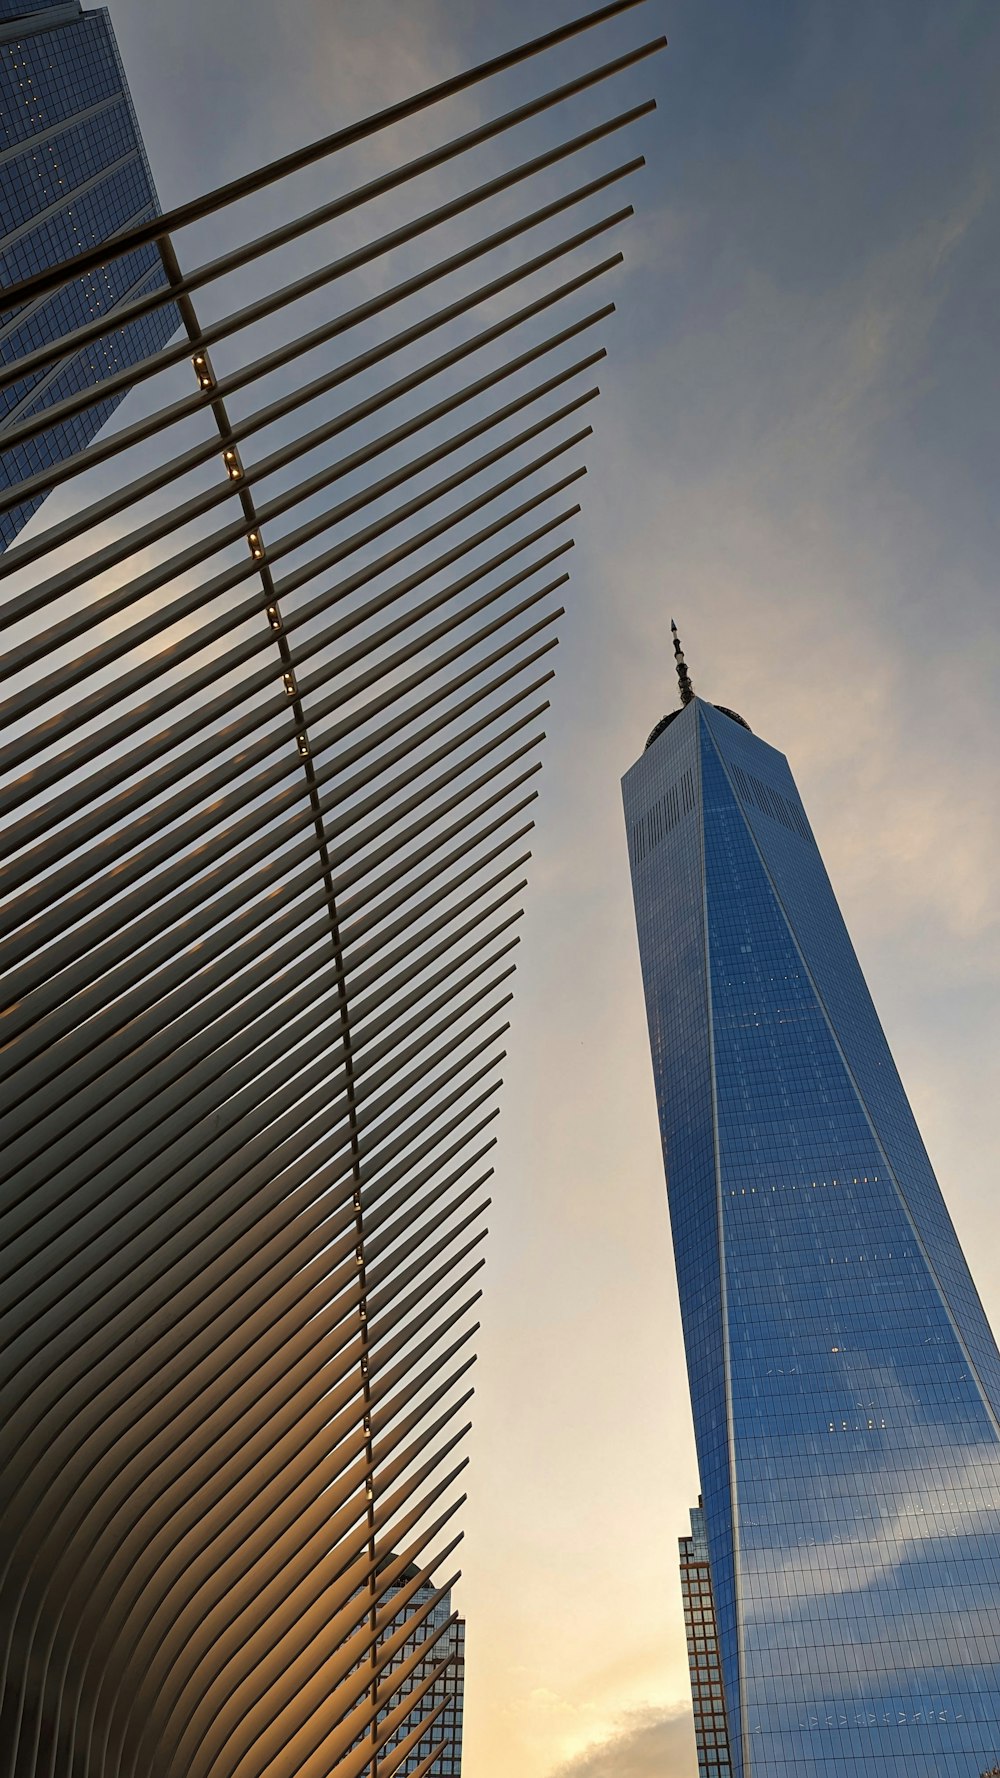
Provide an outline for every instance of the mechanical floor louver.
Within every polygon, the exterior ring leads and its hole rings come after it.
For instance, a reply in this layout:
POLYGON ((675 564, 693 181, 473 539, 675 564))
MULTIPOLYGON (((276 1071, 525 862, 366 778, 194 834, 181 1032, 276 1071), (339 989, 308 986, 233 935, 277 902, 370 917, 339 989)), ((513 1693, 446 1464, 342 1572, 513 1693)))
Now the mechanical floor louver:
MULTIPOLYGON (((181 337, 119 378, 132 400, 88 451, 19 485, 9 501, 52 489, 35 526, 2 559, 7 646, 0 754, 6 824, 0 914, 5 990, 2 1026, 2 1517, 0 1778, 265 1778, 435 1771, 433 1691, 396 1661, 402 1575, 428 1614, 453 1576, 490 1150, 552 653, 602 324, 612 311, 599 286, 620 258, 606 240, 630 212, 618 191, 642 160, 621 145, 653 103, 634 88, 660 38, 584 63, 591 25, 617 30, 639 0, 620 0, 3 294, 10 310, 143 241, 156 241, 170 283, 117 318, 174 303, 181 337), (422 137, 481 86, 511 103, 408 158, 390 158, 384 133, 426 112, 422 137)), ((0 434, 3 450, 87 405, 87 392, 0 434)), ((52 365, 46 347, 2 373, 6 381, 52 365)), ((60 344, 75 352, 103 335, 99 319, 60 344)))

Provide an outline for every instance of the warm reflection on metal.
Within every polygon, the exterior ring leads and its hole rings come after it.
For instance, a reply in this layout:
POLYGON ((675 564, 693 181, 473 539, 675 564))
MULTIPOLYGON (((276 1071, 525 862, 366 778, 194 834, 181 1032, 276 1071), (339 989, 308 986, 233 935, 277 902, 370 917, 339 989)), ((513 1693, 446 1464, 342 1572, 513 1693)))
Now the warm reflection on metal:
MULTIPOLYGON (((620 262, 600 242, 632 212, 603 202, 642 159, 599 165, 609 143, 653 109, 645 97, 594 119, 595 95, 642 66, 661 38, 605 60, 298 215, 298 176, 394 125, 631 11, 642 0, 620 0, 3 294, 8 308, 154 238, 169 281, 132 310, 176 302, 186 338, 126 373, 145 406, 89 450, 10 489, 9 503, 49 490, 49 507, 2 560, 8 650, 0 726, 6 840, 0 878, 1 1033, 2 1502, 0 1778, 298 1778, 436 1771, 441 1670, 427 1658, 440 1629, 400 1664, 399 1602, 425 1589, 407 1638, 442 1599, 454 1550, 490 1154, 554 635, 581 446, 607 303, 588 305, 588 290, 620 262), (177 235, 210 219, 224 250, 185 274, 177 235), (458 188, 401 222, 406 187, 451 170, 458 188), (287 219, 250 235, 240 205, 269 193, 287 219), (575 127, 540 150, 530 126, 567 106, 575 127)), ((17 429, 24 441, 93 400, 88 390, 17 429)), ((30 359, 36 369, 96 336, 92 325, 30 359)))

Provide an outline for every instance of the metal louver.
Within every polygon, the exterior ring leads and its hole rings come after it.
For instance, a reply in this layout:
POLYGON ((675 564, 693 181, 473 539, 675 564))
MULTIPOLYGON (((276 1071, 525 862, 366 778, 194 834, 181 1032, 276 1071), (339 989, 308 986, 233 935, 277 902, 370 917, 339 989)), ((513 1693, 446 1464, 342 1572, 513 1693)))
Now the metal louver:
MULTIPOLYGON (((423 1619, 452 1578, 489 1161, 546 698, 601 330, 624 180, 643 163, 622 145, 653 102, 627 91, 662 38, 551 77, 551 59, 641 2, 619 0, 4 293, 11 310, 149 240, 155 241, 169 283, 115 319, 174 303, 183 337, 107 384, 135 391, 120 420, 85 452, 18 485, 9 502, 52 489, 36 527, 0 559, 8 640, 0 749, 6 827, 0 910, 5 989, 2 1025, 2 1515, 0 1778, 306 1778, 436 1771, 435 1717, 397 1653, 399 1603, 434 1578, 423 1619), (408 160, 363 164, 366 142, 540 56, 550 84, 408 160)), ((105 337, 106 317, 1 373, 11 382, 105 337)), ((23 444, 94 400, 91 389, 0 435, 0 446, 23 444)))

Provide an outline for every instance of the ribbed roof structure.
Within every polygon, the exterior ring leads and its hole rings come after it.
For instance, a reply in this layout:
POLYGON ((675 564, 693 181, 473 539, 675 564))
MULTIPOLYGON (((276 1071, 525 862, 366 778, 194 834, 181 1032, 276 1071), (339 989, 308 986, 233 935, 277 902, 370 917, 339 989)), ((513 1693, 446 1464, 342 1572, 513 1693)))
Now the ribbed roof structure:
MULTIPOLYGON (((50 488, 45 511, 3 558, 7 654, 0 754, 9 824, 0 893, 3 977, 0 1127, 5 1151, 0 1346, 3 1685, 0 1778, 391 1778, 435 1726, 436 1672, 414 1689, 388 1627, 420 1589, 426 1616, 453 1583, 488 1184, 543 727, 576 504, 629 179, 642 164, 631 137, 653 104, 636 86, 663 39, 622 41, 636 0, 618 0, 7 291, 6 305, 30 304, 109 255, 154 242, 168 280, 133 311, 175 303, 184 335, 118 377, 133 393, 119 429, 11 491, 13 501, 50 488), (385 132, 422 113, 433 144, 408 157, 385 132), (449 132, 447 101, 476 86, 493 105, 449 132)), ((86 392, 19 426, 22 444, 69 415, 86 392)), ((52 346, 0 372, 5 380, 44 368, 52 346)), ((105 323, 95 319, 58 347, 82 351, 105 323)))

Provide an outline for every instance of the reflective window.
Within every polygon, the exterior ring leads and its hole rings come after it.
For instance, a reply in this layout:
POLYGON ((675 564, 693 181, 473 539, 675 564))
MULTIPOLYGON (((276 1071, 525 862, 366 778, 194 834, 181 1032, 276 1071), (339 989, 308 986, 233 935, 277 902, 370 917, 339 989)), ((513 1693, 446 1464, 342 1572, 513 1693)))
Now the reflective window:
MULTIPOLYGON (((107 13, 95 12, 55 28, 0 42, 0 284, 13 283, 157 215, 159 206, 107 13)), ((0 363, 9 364, 78 328, 165 283, 156 248, 148 246, 101 267, 39 302, 0 312, 0 363)), ((104 335, 67 360, 56 361, 0 391, 0 431, 24 421, 159 350, 179 324, 172 305, 104 335)), ((123 398, 121 391, 0 454, 0 493, 86 446, 123 398)), ((0 549, 10 542, 42 502, 36 495, 0 513, 0 549)), ((9 4, 0 18, 15 15, 9 4)))
POLYGON ((734 1772, 748 1748, 753 1772, 835 1778, 979 1778, 1000 1753, 1000 1360, 906 1100, 785 760, 739 725, 699 701, 665 729, 624 782, 638 925, 710 1552, 734 1772), (650 811, 694 768, 698 808, 651 841, 650 811))

